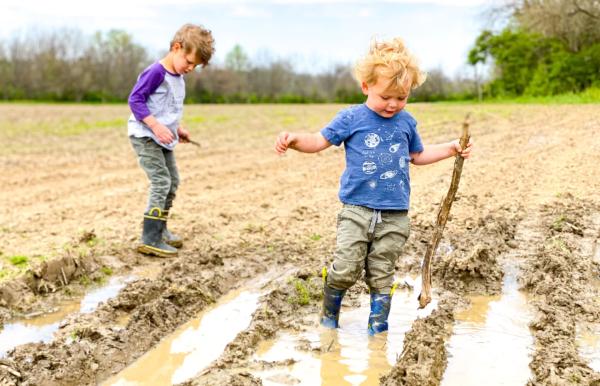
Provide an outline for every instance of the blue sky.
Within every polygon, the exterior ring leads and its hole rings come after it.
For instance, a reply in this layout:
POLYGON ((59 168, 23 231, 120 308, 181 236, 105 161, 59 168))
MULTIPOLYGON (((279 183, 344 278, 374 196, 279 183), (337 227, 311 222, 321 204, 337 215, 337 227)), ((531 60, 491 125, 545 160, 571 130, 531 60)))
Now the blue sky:
POLYGON ((133 35, 135 40, 156 55, 166 48, 175 30, 186 21, 201 24, 212 30, 216 39, 216 61, 223 61, 226 53, 236 44, 240 44, 254 62, 280 58, 289 59, 297 70, 315 72, 327 70, 337 63, 350 64, 365 53, 372 38, 382 39, 400 36, 419 59, 425 69, 440 68, 448 75, 468 71, 465 64, 467 53, 479 32, 486 26, 484 12, 494 3, 483 0, 395 0, 379 1, 357 0, 348 1, 334 0, 257 0, 253 1, 233 0, 104 0, 91 2, 67 0, 21 0, 3 4, 0 16, 0 39, 4 40, 30 29, 43 30, 65 27, 77 28, 88 34, 99 30, 122 29, 133 35))

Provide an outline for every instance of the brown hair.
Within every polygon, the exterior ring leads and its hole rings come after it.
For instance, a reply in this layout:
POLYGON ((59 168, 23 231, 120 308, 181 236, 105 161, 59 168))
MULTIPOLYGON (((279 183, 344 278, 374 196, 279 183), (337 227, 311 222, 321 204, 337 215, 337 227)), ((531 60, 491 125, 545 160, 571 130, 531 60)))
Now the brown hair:
POLYGON ((214 39, 210 30, 205 29, 202 25, 188 24, 182 26, 176 33, 170 43, 170 49, 173 49, 174 44, 179 43, 185 51, 186 54, 194 53, 195 57, 197 63, 206 66, 210 60, 215 51, 214 44, 214 39))
POLYGON ((392 40, 381 42, 373 41, 368 53, 356 63, 354 70, 354 74, 359 83, 365 82, 369 85, 376 84, 380 76, 389 80, 389 84, 386 90, 408 95, 409 91, 416 88, 422 84, 426 78, 426 74, 420 70, 416 59, 408 50, 405 46, 403 40, 399 38, 393 38, 392 40))

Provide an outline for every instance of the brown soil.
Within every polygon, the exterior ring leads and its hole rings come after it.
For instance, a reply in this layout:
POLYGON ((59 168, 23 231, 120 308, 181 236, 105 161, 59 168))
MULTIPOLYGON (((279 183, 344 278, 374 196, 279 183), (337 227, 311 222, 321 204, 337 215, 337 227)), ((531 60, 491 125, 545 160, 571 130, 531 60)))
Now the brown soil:
MULTIPOLYGON (((161 260, 161 272, 155 279, 140 279, 128 284, 119 295, 90 314, 74 315, 63 322, 54 342, 19 346, 0 362, 0 384, 91 385, 102 381, 130 364, 170 332, 229 291, 274 273, 287 280, 274 281, 253 317, 252 325, 229 344, 219 359, 187 385, 225 384, 240 385, 261 384, 247 369, 259 366, 250 359, 258 344, 283 329, 300 330, 316 329, 319 304, 320 268, 330 260, 334 244, 338 178, 344 166, 342 149, 330 149, 318 155, 291 154, 279 158, 271 151, 275 135, 279 130, 315 131, 327 123, 341 106, 188 106, 185 113, 194 136, 204 147, 178 146, 177 158, 183 180, 169 227, 184 237, 185 245, 177 259, 161 260), (299 301, 295 282, 300 280, 310 293, 308 304, 299 301), (129 317, 125 327, 118 322, 125 316, 129 317)), ((581 321, 600 322, 598 294, 591 281, 600 274, 600 262, 594 260, 600 239, 597 194, 600 189, 600 169, 588 166, 600 163, 600 117, 595 106, 417 105, 409 107, 420 123, 421 133, 426 144, 455 139, 466 111, 473 111, 473 139, 476 145, 473 158, 465 163, 459 193, 433 265, 435 295, 441 301, 432 316, 415 321, 405 340, 403 353, 395 367, 381 379, 384 384, 438 385, 446 365, 445 343, 450 336, 454 312, 464 294, 499 293, 503 275, 501 262, 508 258, 525 262, 521 280, 532 296, 538 315, 531 328, 537 345, 531 365, 534 377, 530 384, 595 384, 599 378, 578 355, 574 340, 575 325, 581 321)), ((124 135, 125 106, 76 106, 0 105, 1 140, 11 144, 0 156, 4 172, 0 177, 0 218, 6 219, 0 227, 2 271, 14 270, 4 256, 27 255, 34 268, 19 279, 6 279, 0 288, 0 323, 19 315, 51 308, 58 300, 83 290, 80 277, 99 275, 108 266, 117 275, 157 260, 138 256, 133 250, 139 235, 146 183, 124 135), (106 124, 122 118, 123 124, 106 124)), ((412 234, 397 265, 398 274, 417 273, 433 228, 437 207, 449 184, 452 161, 412 169, 412 234)), ((357 284, 346 299, 351 306, 366 287, 357 284)))

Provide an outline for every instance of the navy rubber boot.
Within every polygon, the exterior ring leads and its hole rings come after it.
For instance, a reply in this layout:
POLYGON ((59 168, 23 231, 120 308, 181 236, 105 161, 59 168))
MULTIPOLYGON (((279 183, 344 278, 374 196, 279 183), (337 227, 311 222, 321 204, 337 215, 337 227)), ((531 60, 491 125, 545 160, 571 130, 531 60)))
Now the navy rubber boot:
POLYGON ((368 332, 371 336, 388 330, 388 318, 391 306, 391 295, 387 294, 378 294, 372 293, 370 301, 370 313, 368 323, 368 332))
POLYGON ((180 248, 183 246, 183 242, 181 238, 178 236, 170 232, 167 227, 167 222, 169 214, 169 210, 164 210, 163 212, 162 210, 162 215, 165 220, 165 222, 162 234, 163 240, 165 243, 171 246, 176 248, 180 248))
POLYGON ((165 224, 165 220, 162 216, 162 211, 158 208, 152 208, 144 215, 142 239, 140 244, 136 250, 141 253, 163 257, 173 257, 177 256, 177 249, 167 244, 163 240, 163 232, 165 224))
POLYGON ((346 290, 339 290, 331 288, 324 284, 324 294, 323 305, 320 322, 322 326, 333 329, 339 327, 339 316, 342 300, 345 294, 346 290))

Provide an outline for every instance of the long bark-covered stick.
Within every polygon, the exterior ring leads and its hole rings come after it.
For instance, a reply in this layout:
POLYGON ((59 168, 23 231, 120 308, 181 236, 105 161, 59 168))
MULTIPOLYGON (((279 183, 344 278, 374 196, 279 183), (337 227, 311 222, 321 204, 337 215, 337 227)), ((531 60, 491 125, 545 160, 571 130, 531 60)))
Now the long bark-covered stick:
MULTIPOLYGON (((423 308, 432 301, 431 292, 431 260, 437 248, 449 215, 451 207, 457 191, 463 167, 464 159, 460 154, 456 154, 452 178, 450 187, 439 208, 436 224, 431 242, 428 246, 422 265, 422 291, 419 296, 419 308, 423 308)), ((461 149, 465 149, 470 139, 469 126, 469 114, 467 114, 462 126, 462 134, 460 140, 461 149)))

